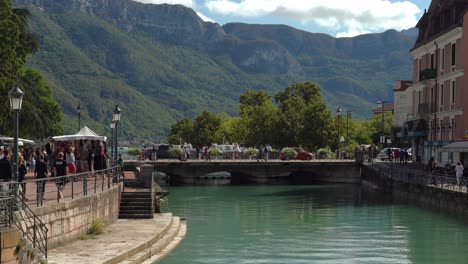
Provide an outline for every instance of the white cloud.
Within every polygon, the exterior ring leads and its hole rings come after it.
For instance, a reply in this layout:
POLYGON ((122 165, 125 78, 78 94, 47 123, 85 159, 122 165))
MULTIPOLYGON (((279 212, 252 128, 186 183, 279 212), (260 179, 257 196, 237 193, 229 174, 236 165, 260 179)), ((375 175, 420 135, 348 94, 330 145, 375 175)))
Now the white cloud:
POLYGON ((196 4, 194 0, 133 0, 135 1, 143 3, 152 4, 161 4, 165 3, 170 4, 179 4, 183 5, 187 7, 192 7, 192 8, 196 6, 196 4))
POLYGON ((206 16, 200 12, 197 11, 196 13, 203 21, 208 22, 214 22, 214 20, 206 16))
POLYGON ((318 0, 238 0, 206 0, 205 4, 207 9, 214 14, 227 15, 241 17, 255 17, 268 16, 285 18, 299 22, 305 25, 313 23, 325 28, 330 31, 339 32, 337 36, 354 36, 360 34, 380 31, 392 28, 397 30, 406 29, 415 26, 419 17, 420 11, 416 5, 408 1, 402 0, 403 1, 393 3, 387 0, 328 0, 326 1, 318 0))

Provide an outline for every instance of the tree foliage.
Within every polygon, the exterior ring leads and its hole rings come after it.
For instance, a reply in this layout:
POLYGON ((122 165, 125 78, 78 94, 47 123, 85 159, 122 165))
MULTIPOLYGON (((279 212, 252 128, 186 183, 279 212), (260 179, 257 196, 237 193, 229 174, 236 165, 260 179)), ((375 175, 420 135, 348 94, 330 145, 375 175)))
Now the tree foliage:
POLYGON ((28 20, 29 12, 25 9, 13 9, 10 0, 0 0, 0 107, 5 110, 0 112, 0 123, 2 124, 0 134, 11 135, 13 132, 12 118, 11 111, 5 111, 9 108, 9 102, 8 93, 13 87, 15 83, 19 85, 21 90, 24 92, 23 107, 20 112, 19 125, 20 127, 19 132, 21 137, 40 138, 44 138, 51 135, 61 134, 63 130, 60 124, 62 117, 60 108, 57 102, 54 100, 51 88, 45 82, 40 73, 34 70, 23 68, 26 62, 27 56, 33 53, 37 50, 38 46, 37 42, 33 36, 28 30, 28 20))
POLYGON ((334 131, 331 114, 326 105, 320 93, 320 87, 315 84, 310 82, 306 82, 289 86, 283 91, 278 93, 275 98, 279 105, 279 121, 277 127, 281 141, 285 145, 295 146, 300 145, 315 149, 320 147, 329 145, 334 131))
MULTIPOLYGON (((170 143, 178 143, 181 139, 185 142, 189 142, 197 146, 214 143, 235 142, 247 147, 252 147, 269 144, 278 148, 289 146, 301 146, 310 150, 328 149, 337 149, 340 135, 345 138, 345 142, 339 144, 340 149, 353 150, 356 145, 371 143, 378 129, 377 125, 378 115, 371 120, 358 120, 352 119, 350 114, 347 119, 343 116, 333 115, 328 109, 322 97, 319 85, 309 82, 289 86, 275 95, 276 104, 272 102, 271 96, 265 91, 248 90, 241 95, 239 101, 240 117, 231 117, 223 113, 218 115, 208 112, 204 112, 194 120, 188 119, 183 119, 171 126, 170 143)), ((389 123, 392 117, 386 116, 384 121, 389 123)), ((386 122, 386 127, 391 127, 386 122)))

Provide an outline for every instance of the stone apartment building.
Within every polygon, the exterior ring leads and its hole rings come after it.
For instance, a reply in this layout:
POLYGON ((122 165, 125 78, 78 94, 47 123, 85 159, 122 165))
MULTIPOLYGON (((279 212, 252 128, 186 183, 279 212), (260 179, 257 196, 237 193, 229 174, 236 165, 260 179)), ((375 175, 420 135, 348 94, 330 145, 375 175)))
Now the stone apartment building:
POLYGON ((468 111, 465 115, 464 110, 468 108, 468 79, 465 75, 464 69, 468 69, 468 0, 433 0, 429 8, 420 19, 416 26, 419 30, 419 34, 415 44, 411 51, 413 58, 413 82, 398 81, 394 87, 395 107, 396 117, 394 122, 398 122, 402 128, 397 136, 411 141, 413 146, 413 160, 419 159, 425 164, 432 156, 441 164, 452 163, 452 165, 461 160, 468 165, 468 141, 463 141, 468 139, 468 111))

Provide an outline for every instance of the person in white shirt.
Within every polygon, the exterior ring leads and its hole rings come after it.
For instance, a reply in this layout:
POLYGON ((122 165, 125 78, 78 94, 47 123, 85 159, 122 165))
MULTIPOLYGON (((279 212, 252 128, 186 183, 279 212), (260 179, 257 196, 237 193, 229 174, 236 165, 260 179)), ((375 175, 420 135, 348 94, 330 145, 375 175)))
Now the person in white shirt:
POLYGON ((460 183, 461 178, 463 175, 464 168, 462 164, 461 166, 461 162, 457 162, 457 164, 455 168, 457 183, 458 186, 460 183))

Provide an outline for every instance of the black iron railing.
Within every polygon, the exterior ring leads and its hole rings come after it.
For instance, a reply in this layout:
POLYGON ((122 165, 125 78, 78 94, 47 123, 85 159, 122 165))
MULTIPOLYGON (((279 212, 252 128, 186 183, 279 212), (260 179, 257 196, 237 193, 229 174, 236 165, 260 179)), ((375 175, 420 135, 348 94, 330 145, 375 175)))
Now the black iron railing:
POLYGON ((467 193, 468 191, 468 179, 463 177, 458 180, 454 175, 452 175, 441 173, 432 173, 419 170, 410 170, 399 168, 394 167, 391 165, 380 163, 374 163, 368 165, 375 170, 381 178, 390 179, 395 181, 404 182, 416 185, 420 185, 435 188, 467 193))
POLYGON ((420 81, 433 79, 437 78, 437 74, 436 69, 428 68, 421 71, 419 77, 420 77, 419 79, 420 81))
POLYGON ((112 187, 121 181, 121 177, 120 166, 115 166, 107 169, 96 171, 42 179, 29 180, 22 182, 4 182, 0 183, 0 226, 5 227, 10 227, 14 224, 28 240, 32 243, 33 247, 39 249, 47 258, 47 234, 48 230, 46 226, 34 212, 31 207, 38 207, 43 206, 45 202, 49 203, 54 201, 59 202, 63 199, 74 199, 103 191, 112 187))
POLYGON ((32 243, 33 247, 36 248, 45 255, 47 259, 47 253, 48 243, 47 239, 48 229, 44 223, 40 219, 30 208, 19 195, 14 195, 15 200, 15 204, 18 205, 13 215, 13 222, 23 235, 28 240, 32 243))

